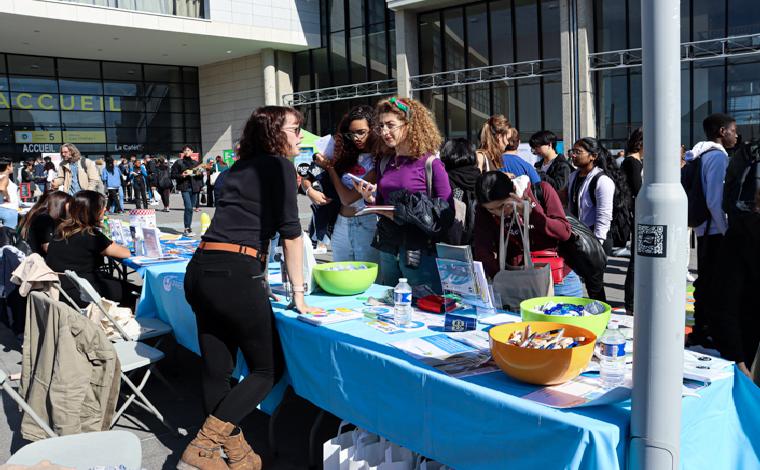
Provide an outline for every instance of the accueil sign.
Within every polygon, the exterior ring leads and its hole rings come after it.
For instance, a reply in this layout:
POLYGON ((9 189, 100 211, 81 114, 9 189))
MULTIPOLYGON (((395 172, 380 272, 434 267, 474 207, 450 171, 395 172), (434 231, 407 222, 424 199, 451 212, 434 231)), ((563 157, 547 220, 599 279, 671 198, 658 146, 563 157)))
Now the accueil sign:
POLYGON ((0 109, 15 109, 30 110, 34 109, 45 110, 86 111, 104 111, 121 112, 120 97, 108 97, 88 95, 58 95, 41 93, 10 93, 10 97, 6 92, 0 92, 0 109))

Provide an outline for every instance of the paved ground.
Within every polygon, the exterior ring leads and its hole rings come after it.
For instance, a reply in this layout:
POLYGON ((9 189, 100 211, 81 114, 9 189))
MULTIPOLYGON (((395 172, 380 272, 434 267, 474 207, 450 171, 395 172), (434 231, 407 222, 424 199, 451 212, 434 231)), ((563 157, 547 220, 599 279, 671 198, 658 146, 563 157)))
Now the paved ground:
MULTIPOLYGON (((116 428, 132 431, 142 439, 143 465, 146 469, 169 469, 174 468, 184 447, 195 433, 203 417, 202 412, 199 381, 200 362, 196 356, 183 348, 165 342, 161 349, 167 352, 167 357, 161 364, 160 370, 173 382, 180 395, 174 395, 159 382, 153 381, 147 388, 146 394, 165 415, 178 426, 187 428, 190 436, 176 439, 152 417, 134 408, 118 422, 116 428)), ((245 421, 242 426, 255 450, 263 456, 265 468, 276 470, 308 468, 308 447, 310 426, 318 410, 306 401, 292 396, 286 403, 275 427, 278 449, 277 454, 270 448, 267 437, 269 416, 257 411, 245 421)), ((0 409, 0 462, 4 462, 14 452, 24 444, 18 432, 20 415, 17 409, 7 395, 2 394, 2 405, 0 409)), ((605 277, 608 298, 614 306, 621 306, 623 297, 623 289, 627 260, 622 258, 611 258, 605 277)), ((11 374, 20 371, 20 346, 9 330, 0 324, 0 367, 11 374)), ((173 194, 171 213, 158 213, 158 225, 165 231, 181 231, 183 227, 181 198, 173 194)), ((338 421, 330 417, 319 430, 317 442, 323 442, 334 434, 338 421)), ((299 207, 302 222, 305 228, 311 215, 307 200, 300 198, 299 207)), ((200 228, 199 213, 194 215, 193 229, 197 233, 200 228)), ((213 215, 213 209, 203 207, 202 211, 213 215)))

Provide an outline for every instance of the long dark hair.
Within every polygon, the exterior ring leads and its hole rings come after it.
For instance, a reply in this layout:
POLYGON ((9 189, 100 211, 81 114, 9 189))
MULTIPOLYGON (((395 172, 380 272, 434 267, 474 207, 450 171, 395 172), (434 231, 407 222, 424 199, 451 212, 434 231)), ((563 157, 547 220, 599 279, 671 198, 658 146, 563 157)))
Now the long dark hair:
POLYGON ((334 168, 340 176, 355 166, 361 153, 368 153, 372 152, 376 144, 377 138, 374 130, 377 124, 377 116, 373 107, 366 105, 361 105, 353 108, 341 119, 335 136, 334 161, 334 168), (368 136, 363 150, 359 150, 352 139, 345 139, 343 135, 349 132, 350 124, 358 120, 365 120, 368 125, 368 136))
MULTIPOLYGON (((619 206, 628 206, 631 199, 631 192, 624 174, 619 169, 613 158, 609 152, 597 139, 589 137, 585 137, 576 141, 575 145, 581 146, 590 154, 595 155, 594 165, 602 170, 604 174, 611 178, 614 183, 616 188, 614 201, 613 203, 619 206)), ((621 207, 613 207, 613 211, 620 208, 621 207)))
POLYGON ((46 214, 50 216, 57 225, 66 217, 66 204, 73 202, 73 197, 66 193, 61 191, 48 191, 43 194, 25 217, 23 222, 19 227, 19 233, 22 238, 26 238, 34 219, 40 215, 46 214))
POLYGON ((448 171, 461 167, 471 166, 475 166, 477 160, 474 146, 466 138, 455 138, 447 141, 443 146, 440 152, 440 158, 448 171))
POLYGON ((100 222, 100 215, 106 204, 106 200, 105 196, 96 191, 88 190, 84 190, 76 193, 69 208, 69 216, 66 220, 62 222, 58 228, 58 233, 62 239, 67 239, 79 233, 86 233, 93 236, 95 228, 99 226, 100 222))
POLYGON ((114 161, 112 157, 109 156, 105 158, 105 163, 106 169, 109 173, 113 174, 115 170, 114 167, 114 161))
POLYGON ((628 139, 626 143, 625 150, 625 154, 628 155, 641 152, 643 148, 643 131, 641 127, 640 127, 633 130, 628 139))
POLYGON ((256 109, 249 118, 242 132, 238 154, 241 160, 252 158, 262 154, 286 156, 290 150, 286 135, 283 129, 287 115, 295 116, 298 126, 304 121, 300 112, 291 107, 273 106, 265 106, 256 109))

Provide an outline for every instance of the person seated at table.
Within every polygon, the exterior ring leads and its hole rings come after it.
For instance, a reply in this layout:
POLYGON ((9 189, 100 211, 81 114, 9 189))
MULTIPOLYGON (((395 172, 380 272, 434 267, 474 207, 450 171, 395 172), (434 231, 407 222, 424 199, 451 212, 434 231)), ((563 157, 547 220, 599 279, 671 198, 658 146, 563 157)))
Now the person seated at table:
POLYGON ((271 240, 277 232, 281 237, 293 300, 291 305, 301 313, 312 311, 305 303, 302 230, 298 214, 296 173, 290 159, 300 154, 302 116, 297 110, 288 107, 266 106, 255 110, 244 127, 239 150, 239 159, 226 173, 225 180, 213 219, 187 269, 184 281, 185 297, 195 314, 202 361, 202 387, 206 419, 197 435, 183 452, 178 468, 191 469, 261 469, 261 460, 246 441, 239 427, 242 420, 253 411, 272 389, 283 371, 283 355, 276 327, 266 279, 267 251, 271 240), (242 354, 250 373, 233 388, 229 378, 235 367, 238 349, 242 354), (224 448, 227 463, 221 458, 220 446, 224 448))
POLYGON ((73 201, 73 197, 61 191, 51 191, 43 194, 27 214, 18 229, 19 236, 27 243, 32 252, 39 254, 44 258, 46 257, 48 245, 53 238, 58 227, 67 215, 68 207, 73 201))
MULTIPOLYGON (((568 240, 571 235, 571 226, 565 215, 561 200, 552 186, 546 182, 539 182, 540 190, 529 184, 521 194, 517 194, 515 184, 506 174, 500 171, 489 171, 480 177, 476 186, 476 195, 479 205, 476 213, 474 247, 474 259, 482 262, 486 273, 490 277, 495 276, 500 269, 498 256, 499 250, 500 222, 503 211, 505 224, 509 224, 512 217, 514 203, 518 209, 518 223, 509 230, 506 249, 506 263, 511 266, 518 266, 524 264, 521 231, 523 201, 528 201, 530 205, 529 235, 531 251, 556 250, 560 242, 568 240)), ((583 291, 580 279, 565 263, 562 282, 555 284, 555 295, 582 297, 583 291)))
MULTIPOLYGON (((59 225, 54 238, 48 243, 46 263, 54 272, 61 273, 70 269, 88 281, 101 296, 129 307, 133 306, 135 298, 131 295, 132 286, 100 271, 104 263, 104 257, 127 258, 131 256, 129 248, 113 242, 99 230, 106 210, 106 197, 96 191, 84 190, 76 193, 73 198, 73 202, 69 205, 68 218, 59 225)), ((81 302, 78 289, 62 276, 62 287, 81 307, 85 307, 87 303, 81 302)))

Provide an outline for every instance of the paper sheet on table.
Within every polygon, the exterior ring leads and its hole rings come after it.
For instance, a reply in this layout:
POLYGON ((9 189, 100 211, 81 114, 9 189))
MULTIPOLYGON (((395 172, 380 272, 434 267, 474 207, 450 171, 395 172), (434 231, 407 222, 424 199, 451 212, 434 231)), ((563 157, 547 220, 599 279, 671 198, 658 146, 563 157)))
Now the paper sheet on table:
POLYGON ((332 158, 334 152, 334 148, 335 142, 332 135, 327 135, 321 137, 314 141, 314 147, 316 151, 315 153, 319 153, 328 158, 332 158))
POLYGON ((469 330, 471 331, 457 332, 447 332, 446 335, 451 338, 462 343, 479 350, 489 352, 490 350, 490 342, 488 332, 481 330, 469 330))
POLYGON ((684 364, 683 375, 684 379, 690 379, 708 384, 717 380, 733 377, 734 373, 733 362, 717 357, 688 350, 684 350, 684 364))
POLYGON ((494 315, 490 316, 480 319, 479 322, 488 325, 498 325, 502 324, 520 322, 522 318, 512 314, 501 313, 494 315))
POLYGON ((432 367, 451 376, 458 377, 472 373, 486 364, 490 359, 490 351, 485 353, 450 338, 444 334, 439 334, 431 336, 416 338, 395 342, 389 344, 432 367))
POLYGON ((628 375, 623 385, 612 389, 603 388, 597 376, 580 376, 563 384, 542 388, 522 397, 554 408, 569 408, 605 405, 624 401, 630 398, 632 387, 632 378, 628 375))

